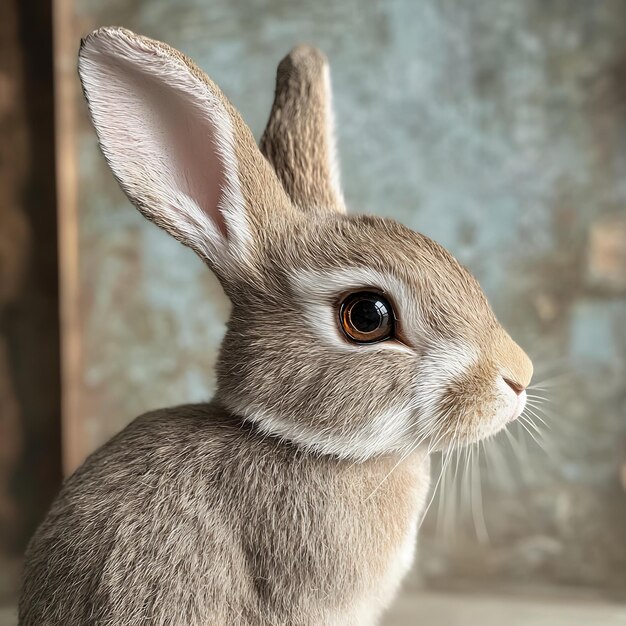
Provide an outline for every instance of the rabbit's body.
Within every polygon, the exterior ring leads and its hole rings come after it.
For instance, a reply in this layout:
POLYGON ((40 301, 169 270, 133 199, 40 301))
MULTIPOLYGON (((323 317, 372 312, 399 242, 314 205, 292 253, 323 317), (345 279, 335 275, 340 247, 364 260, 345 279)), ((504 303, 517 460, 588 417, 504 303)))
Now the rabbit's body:
POLYGON ((68 481, 28 549, 20 611, 21 626, 160 626, 363 625, 376 623, 411 563, 416 529, 427 496, 429 452, 468 444, 495 433, 522 412, 533 365, 497 321, 476 280, 441 245, 391 220, 346 214, 336 162, 327 64, 318 50, 299 46, 279 66, 274 106, 259 150, 248 128, 217 86, 185 56, 163 44, 114 27, 93 32, 80 47, 79 72, 103 153, 128 197, 145 216, 195 251, 216 274, 233 306, 217 366, 217 390, 214 404, 182 407, 142 417, 92 456, 68 481))
POLYGON ((22 624, 45 625, 92 624, 118 626, 141 624, 212 626, 247 624, 298 625, 365 625, 373 622, 390 600, 410 564, 418 520, 428 488, 428 458, 416 453, 389 474, 397 460, 383 457, 359 464, 312 454, 259 433, 214 404, 184 406, 143 415, 99 450, 66 482, 47 519, 33 539, 27 559, 25 596, 30 600, 21 610, 22 624), (38 555, 49 555, 44 563, 38 555))

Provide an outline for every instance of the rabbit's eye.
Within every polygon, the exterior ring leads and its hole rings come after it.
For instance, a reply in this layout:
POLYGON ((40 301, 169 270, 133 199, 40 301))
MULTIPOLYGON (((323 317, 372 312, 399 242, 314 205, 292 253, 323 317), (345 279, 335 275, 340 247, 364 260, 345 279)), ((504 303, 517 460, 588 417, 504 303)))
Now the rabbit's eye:
POLYGON ((361 343, 370 343, 379 342, 387 339, 393 335, 394 327, 394 318, 391 306, 386 299, 379 294, 371 292, 359 292, 348 295, 340 305, 340 323, 343 331, 350 340, 361 343))

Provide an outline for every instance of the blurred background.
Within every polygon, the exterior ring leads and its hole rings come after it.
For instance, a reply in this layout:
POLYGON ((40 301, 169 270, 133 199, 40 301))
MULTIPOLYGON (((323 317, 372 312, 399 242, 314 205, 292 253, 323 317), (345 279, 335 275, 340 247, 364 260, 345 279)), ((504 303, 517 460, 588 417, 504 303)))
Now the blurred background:
POLYGON ((447 469, 420 534, 417 562, 385 624, 528 624, 626 624, 626 3, 621 0, 475 0, 317 0, 309 3, 266 0, 1 0, 0 9, 0 608, 0 625, 13 625, 22 551, 66 474, 139 413, 162 406, 210 398, 214 383, 213 366, 229 307, 218 284, 197 257, 140 217, 121 193, 97 148, 75 72, 79 38, 100 25, 120 25, 167 42, 188 54, 220 85, 259 138, 271 106, 276 65, 294 44, 305 41, 321 48, 330 58, 344 190, 350 210, 393 217, 441 242, 478 277, 503 324, 536 361, 533 422, 518 425, 447 469))

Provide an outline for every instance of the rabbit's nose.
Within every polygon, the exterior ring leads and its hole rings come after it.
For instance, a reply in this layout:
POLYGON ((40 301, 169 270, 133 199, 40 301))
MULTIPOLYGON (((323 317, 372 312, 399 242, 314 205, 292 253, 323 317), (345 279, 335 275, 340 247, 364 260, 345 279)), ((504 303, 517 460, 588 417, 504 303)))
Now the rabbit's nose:
POLYGON ((504 382, 519 396, 520 395, 525 391, 525 386, 522 385, 506 377, 503 377, 504 382))
POLYGON ((494 350, 495 363, 504 381, 515 393, 519 397, 530 384, 533 372, 532 362, 524 352, 510 337, 502 328, 496 336, 494 350))

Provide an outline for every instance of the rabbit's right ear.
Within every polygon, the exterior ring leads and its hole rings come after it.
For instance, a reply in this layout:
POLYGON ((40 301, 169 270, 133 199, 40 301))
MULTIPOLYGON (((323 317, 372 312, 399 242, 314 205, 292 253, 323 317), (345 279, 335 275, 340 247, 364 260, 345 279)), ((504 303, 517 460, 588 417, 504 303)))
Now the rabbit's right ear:
POLYGON ((170 47, 120 28, 103 28, 92 33, 82 43, 79 56, 79 74, 102 151, 124 191, 143 214, 205 259, 218 275, 225 275, 238 266, 254 266, 255 248, 263 238, 262 232, 275 211, 282 211, 280 219, 285 220, 293 208, 273 171, 258 149, 250 131, 216 85, 188 59, 170 47))

